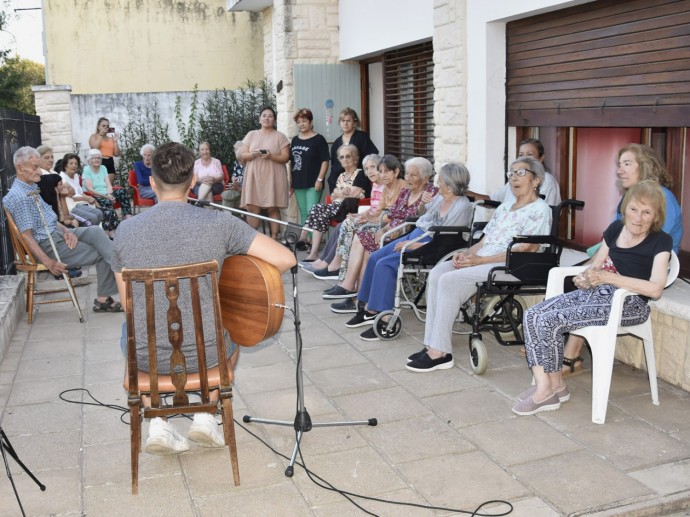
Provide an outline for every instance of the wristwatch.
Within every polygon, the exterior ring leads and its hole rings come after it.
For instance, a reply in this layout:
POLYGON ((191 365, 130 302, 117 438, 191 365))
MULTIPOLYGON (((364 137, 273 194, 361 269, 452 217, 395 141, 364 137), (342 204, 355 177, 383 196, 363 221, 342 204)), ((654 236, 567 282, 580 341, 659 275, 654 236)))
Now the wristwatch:
POLYGON ((325 180, 323 178, 317 178, 317 180, 315 181, 322 182, 325 180))

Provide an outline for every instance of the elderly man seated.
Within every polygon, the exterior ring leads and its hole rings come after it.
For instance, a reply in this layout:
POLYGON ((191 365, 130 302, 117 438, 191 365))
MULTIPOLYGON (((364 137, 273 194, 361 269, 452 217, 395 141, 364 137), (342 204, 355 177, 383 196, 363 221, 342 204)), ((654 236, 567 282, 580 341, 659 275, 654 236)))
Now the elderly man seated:
POLYGON ((117 292, 117 286, 111 267, 112 243, 99 227, 90 227, 69 229, 58 222, 57 216, 50 206, 38 197, 47 224, 42 220, 34 199, 39 193, 37 183, 41 177, 39 153, 32 147, 22 147, 15 152, 13 159, 16 172, 16 178, 7 194, 3 199, 3 203, 12 216, 27 245, 38 259, 43 264, 55 275, 60 275, 70 267, 96 265, 97 275, 97 297, 94 301, 93 311, 98 312, 122 312, 120 302, 115 302, 111 296, 117 292), (49 234, 53 239, 61 261, 58 261, 50 243, 49 234))

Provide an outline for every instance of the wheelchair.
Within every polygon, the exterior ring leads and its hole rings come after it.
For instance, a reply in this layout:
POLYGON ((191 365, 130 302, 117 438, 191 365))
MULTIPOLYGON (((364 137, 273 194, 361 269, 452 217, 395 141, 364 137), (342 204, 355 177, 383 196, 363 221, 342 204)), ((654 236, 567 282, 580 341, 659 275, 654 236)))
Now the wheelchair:
MULTIPOLYGON (((553 219, 550 235, 534 236, 519 236, 513 239, 506 253, 506 264, 491 269, 486 282, 477 283, 477 295, 461 307, 457 323, 471 324, 471 331, 461 331, 456 324, 453 333, 468 335, 471 366, 474 372, 480 376, 486 371, 488 364, 488 355, 482 339, 482 331, 490 331, 501 346, 523 345, 522 320, 527 304, 523 296, 544 295, 549 269, 559 266, 562 246, 556 236, 563 208, 572 211, 582 209, 584 202, 572 199, 553 207, 553 219), (518 252, 511 249, 517 244, 541 244, 543 249, 538 252, 518 252)), ((435 236, 429 244, 410 252, 403 251, 400 258, 394 309, 378 313, 373 325, 374 333, 383 340, 396 338, 403 329, 402 308, 411 308, 420 322, 425 320, 425 302, 424 295, 427 275, 436 264, 451 258, 454 253, 479 241, 485 223, 472 223, 472 228, 462 232, 445 232, 443 228, 429 229, 446 234, 447 246, 453 241, 460 245, 450 249, 444 248, 435 236), (439 252, 434 251, 437 245, 439 252)), ((480 206, 498 206, 491 202, 482 202, 480 206)))
MULTIPOLYGON (((487 223, 473 221, 471 227, 461 226, 435 226, 416 238, 406 243, 400 256, 400 264, 397 271, 396 288, 393 309, 380 312, 374 321, 373 328, 375 334, 382 340, 391 340, 397 338, 403 329, 402 308, 411 308, 419 321, 425 321, 426 300, 425 295, 427 275, 435 265, 451 258, 456 251, 472 246, 481 236, 481 231, 487 223), (407 251, 411 245, 431 236, 431 241, 419 248, 407 251)), ((498 205, 477 202, 475 206, 475 214, 477 206, 493 207, 498 205)), ((398 228, 414 226, 414 221, 407 221, 398 228)))

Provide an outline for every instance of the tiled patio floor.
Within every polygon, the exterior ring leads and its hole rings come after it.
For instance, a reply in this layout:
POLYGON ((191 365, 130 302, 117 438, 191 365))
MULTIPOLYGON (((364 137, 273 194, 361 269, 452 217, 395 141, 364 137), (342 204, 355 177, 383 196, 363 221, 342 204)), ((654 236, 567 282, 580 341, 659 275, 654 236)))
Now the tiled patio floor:
MULTIPOLYGON (((405 357, 420 348, 424 326, 406 311, 404 335, 391 342, 368 342, 358 339, 362 329, 346 329, 347 315, 334 315, 320 295, 329 284, 299 272, 306 407, 315 423, 377 418, 380 425, 316 428, 305 434, 301 449, 305 463, 313 472, 337 488, 370 497, 421 505, 413 508, 356 498, 359 504, 375 515, 452 515, 452 511, 423 509, 425 505, 471 511, 485 500, 505 499, 515 507, 511 515, 537 517, 564 515, 660 515, 690 507, 690 394, 660 381, 661 406, 652 406, 646 373, 616 364, 606 425, 591 424, 591 376, 589 372, 568 381, 573 398, 558 411, 518 418, 510 410, 515 395, 530 384, 530 375, 517 349, 500 347, 486 335, 490 367, 484 376, 474 376, 468 364, 467 337, 455 338, 455 368, 422 375, 405 370, 405 357)), ((264 440, 283 456, 292 453, 295 432, 289 427, 240 423, 244 414, 291 421, 295 415, 295 341, 291 316, 287 315, 281 332, 267 343, 243 350, 236 374, 234 407, 237 426, 241 487, 233 486, 227 451, 196 448, 174 457, 140 456, 140 496, 130 495, 129 432, 118 411, 97 406, 70 404, 59 399, 61 391, 83 387, 104 404, 126 406, 126 397, 121 385, 123 363, 118 344, 122 315, 89 313, 95 286, 78 289, 87 322, 79 324, 72 308, 65 304, 41 307, 31 327, 23 319, 0 366, 0 422, 18 455, 48 488, 42 493, 10 457, 9 464, 27 515, 92 516, 269 516, 344 516, 365 514, 338 493, 319 488, 299 466, 291 479, 283 475, 287 460, 259 441, 264 440)), ((0 516, 21 515, 8 479, 0 474, 0 516)), ((82 391, 68 393, 72 400, 88 400, 82 391)), ((188 421, 175 419, 175 426, 186 431, 188 421)))

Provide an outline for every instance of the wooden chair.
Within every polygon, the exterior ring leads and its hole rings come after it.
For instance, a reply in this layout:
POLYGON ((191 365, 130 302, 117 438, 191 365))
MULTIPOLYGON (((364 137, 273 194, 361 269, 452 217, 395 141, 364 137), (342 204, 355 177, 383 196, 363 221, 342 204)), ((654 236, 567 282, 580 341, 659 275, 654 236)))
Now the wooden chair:
MULTIPOLYGON (((588 340, 592 354, 592 423, 599 424, 605 423, 613 366, 618 335, 632 335, 642 340, 646 361, 652 401, 653 405, 660 405, 659 401, 651 317, 640 325, 620 326, 620 322, 625 299, 637 293, 619 287, 613 296, 611 311, 606 325, 580 328, 571 332, 588 340)), ((549 271, 546 299, 562 294, 565 278, 574 276, 585 270, 587 266, 556 267, 549 271)), ((677 255, 672 250, 666 287, 672 284, 679 275, 679 263, 677 255)))
POLYGON ((33 253, 26 244, 23 236, 17 227, 9 211, 5 209, 6 217, 10 231, 10 236, 15 258, 14 263, 18 271, 27 272, 26 300, 26 308, 28 323, 32 325, 33 319, 33 311, 34 305, 68 302, 72 302, 76 309, 81 322, 83 322, 83 317, 76 296, 70 296, 63 298, 56 298, 41 300, 37 300, 36 297, 40 296, 66 292, 74 294, 74 287, 68 275, 65 279, 67 287, 59 289, 48 289, 42 290, 38 288, 38 277, 37 273, 45 271, 52 275, 45 266, 36 259, 33 253))
POLYGON ((226 357, 226 348, 223 334, 217 272, 218 266, 216 260, 197 264, 151 269, 124 269, 122 273, 126 288, 127 364, 124 386, 128 393, 130 416, 132 494, 138 494, 138 460, 141 447, 141 418, 165 417, 176 414, 190 414, 204 412, 214 415, 220 403, 221 409, 225 442, 230 447, 230 458, 235 486, 240 484, 232 405, 233 360, 220 360, 218 366, 207 369, 199 288, 200 278, 210 280, 214 311, 216 347, 219 359, 226 357), (186 296, 190 292, 195 331, 198 372, 187 372, 185 356, 181 349, 182 343, 182 316, 178 301, 179 295, 186 296), (137 369, 134 313, 146 315, 148 339, 149 373, 137 369), (157 339, 167 339, 173 348, 170 359, 170 375, 158 375, 156 348, 157 339), (167 312, 167 336, 156 336, 155 323, 155 314, 161 311, 167 312), (167 300, 167 307, 156 307, 154 300, 154 283, 164 284, 167 300), (132 285, 143 282, 145 291, 145 303, 134 306, 132 285), (188 395, 191 391, 200 392, 201 402, 190 403, 188 395), (210 392, 219 388, 220 394, 218 402, 210 402, 210 392), (144 407, 143 396, 150 396, 150 407, 144 407), (180 286, 180 279, 187 279, 188 283, 180 286), (167 399, 161 394, 172 394, 167 399))
POLYGON ((136 214, 137 207, 147 206, 146 207, 154 206, 155 203, 153 199, 145 198, 141 197, 138 190, 138 183, 136 174, 134 170, 128 170, 128 183, 132 188, 132 192, 133 210, 136 214))

